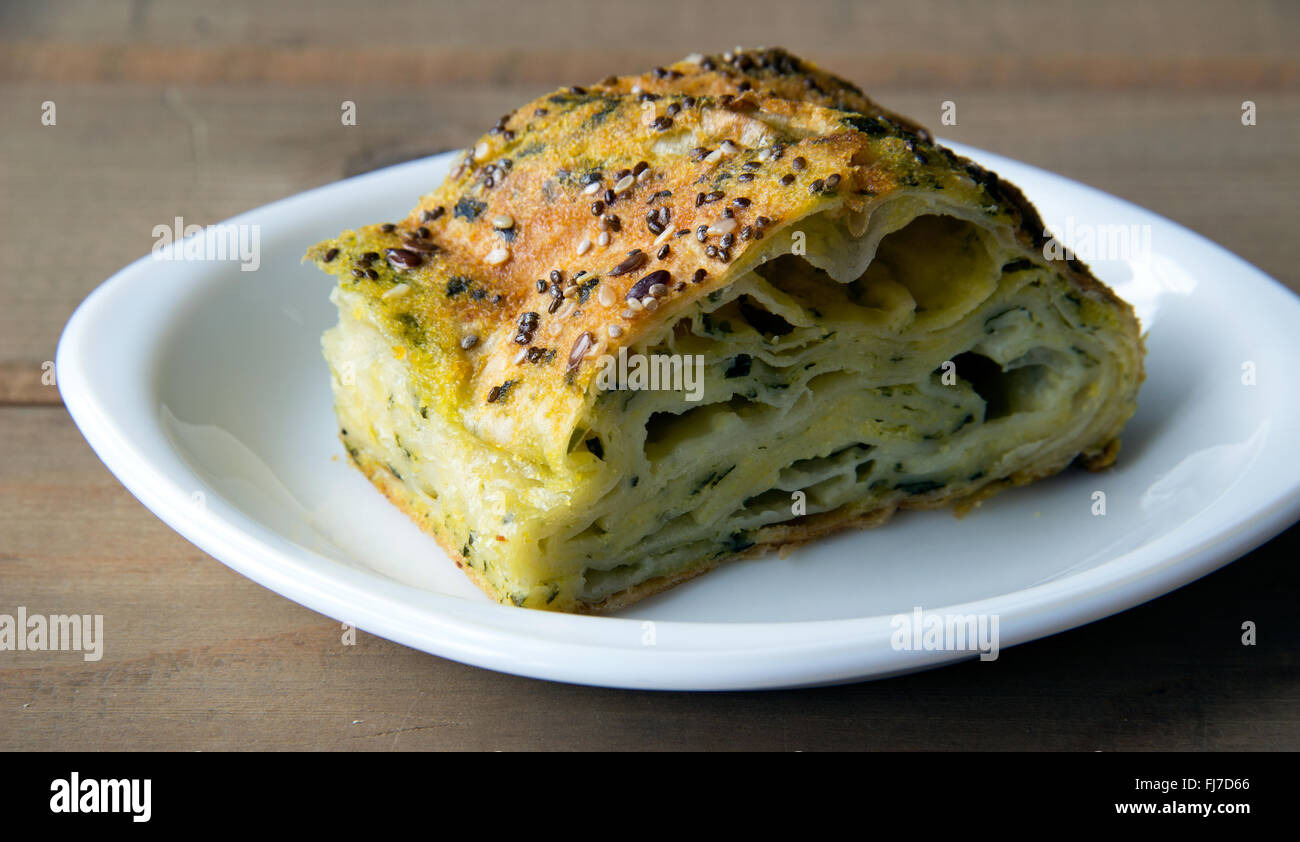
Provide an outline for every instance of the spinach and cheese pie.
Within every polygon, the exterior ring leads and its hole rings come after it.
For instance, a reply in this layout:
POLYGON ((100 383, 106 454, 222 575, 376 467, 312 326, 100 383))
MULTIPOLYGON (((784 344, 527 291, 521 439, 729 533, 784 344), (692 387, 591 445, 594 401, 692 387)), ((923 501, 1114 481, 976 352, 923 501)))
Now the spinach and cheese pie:
POLYGON ((1134 311, 1078 263, 1045 259, 1043 222, 1018 190, 865 99, 856 88, 782 51, 764 50, 689 60, 648 74, 550 93, 505 117, 459 159, 450 175, 403 220, 351 230, 313 247, 307 256, 335 278, 339 324, 324 335, 343 443, 355 464, 497 601, 534 608, 591 613, 618 608, 732 560, 848 527, 881 525, 895 510, 954 506, 961 512, 1001 489, 1049 476, 1075 463, 1097 470, 1113 462, 1143 376, 1143 344, 1134 311))

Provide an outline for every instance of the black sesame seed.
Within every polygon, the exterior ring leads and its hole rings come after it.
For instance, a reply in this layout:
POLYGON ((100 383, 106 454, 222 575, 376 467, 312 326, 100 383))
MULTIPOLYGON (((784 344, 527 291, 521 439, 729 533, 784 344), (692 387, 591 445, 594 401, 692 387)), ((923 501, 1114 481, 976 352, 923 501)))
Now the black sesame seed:
POLYGON ((820 192, 825 188, 825 183, 823 179, 815 179, 809 186, 809 192, 815 194, 820 192))
POLYGON ((389 223, 384 223, 381 227, 381 231, 386 233, 390 233, 394 231, 396 227, 395 224, 389 223))
POLYGON ((377 280, 379 276, 376 270, 371 269, 367 269, 366 274, 367 278, 371 280, 377 280))
POLYGON ((386 251, 387 261, 398 268, 409 269, 417 267, 424 261, 419 253, 403 248, 391 248, 386 251))
POLYGON ((801 156, 796 156, 791 162, 791 168, 796 172, 802 171, 807 167, 807 162, 805 158, 801 156))
POLYGON ((662 116, 656 118, 651 124, 652 128, 658 131, 664 131, 672 127, 674 120, 670 117, 666 116, 662 116))
POLYGON ((723 191, 714 190, 704 196, 704 203, 711 203, 719 200, 724 197, 723 191))
POLYGON ((639 300, 647 296, 651 288, 658 284, 666 285, 671 282, 671 275, 667 270, 659 269, 648 274, 633 285, 625 295, 625 299, 635 299, 639 300))
POLYGON ((670 252, 670 246, 667 244, 663 244, 659 250, 656 255, 657 259, 662 260, 668 256, 670 252))
POLYGON ((554 314, 560 307, 563 303, 564 299, 561 295, 553 298, 552 302, 548 305, 547 310, 548 314, 554 314))
POLYGON ((603 195, 604 200, 607 205, 612 205, 616 200, 617 196, 612 189, 606 189, 603 195))
POLYGON ((735 240, 734 234, 728 233, 721 238, 720 242, 721 248, 729 248, 734 244, 735 240))
POLYGON ((323 262, 330 263, 339 255, 339 249, 335 248, 329 248, 323 256, 323 262))
POLYGON ((557 269, 553 269, 549 274, 549 278, 553 283, 558 284, 562 282, 563 278, 561 271, 557 269))
POLYGON ((602 200, 598 199, 591 204, 591 213, 595 216, 599 216, 605 211, 605 204, 602 200))
POLYGON ((751 200, 746 197, 738 197, 733 199, 731 205, 738 207, 747 207, 751 205, 751 200))
POLYGON ((767 226, 771 224, 771 220, 765 216, 759 216, 754 221, 755 225, 761 228, 767 226))
POLYGON ((829 176, 826 180, 826 188, 829 190, 834 190, 839 184, 841 180, 840 174, 836 173, 829 176))
POLYGON ((706 270, 698 268, 693 275, 692 282, 697 284, 702 282, 707 276, 706 270))
POLYGON ((647 169, 649 168, 649 164, 645 161, 639 161, 634 167, 632 171, 632 175, 638 176, 647 169))
POLYGON ((361 279, 365 277, 365 273, 362 269, 352 268, 352 274, 354 278, 361 279))
POLYGON ((743 183, 749 182, 753 181, 755 176, 751 173, 748 172, 740 174, 737 178, 737 181, 743 183))
POLYGON ((674 237, 680 238, 680 237, 688 235, 690 232, 690 230, 686 228, 682 228, 675 232, 674 237))
POLYGON ((784 186, 788 186, 792 184, 795 180, 794 175, 788 173, 780 178, 780 184, 784 186))
POLYGON ((547 287, 545 280, 539 278, 536 282, 536 289, 538 293, 544 293, 547 287))
POLYGON ((690 154, 694 161, 702 161, 711 151, 704 147, 695 147, 690 154))
POLYGON ((487 396, 487 403, 492 403, 496 401, 500 395, 501 391, 501 386, 494 386, 489 392, 487 396))
POLYGON ((634 271, 644 265, 648 258, 645 254, 638 250, 636 250, 612 269, 608 272, 611 277, 624 275, 634 271))
POLYGON ((743 169, 748 170, 756 170, 762 167, 761 162, 755 161, 748 161, 743 165, 743 169))

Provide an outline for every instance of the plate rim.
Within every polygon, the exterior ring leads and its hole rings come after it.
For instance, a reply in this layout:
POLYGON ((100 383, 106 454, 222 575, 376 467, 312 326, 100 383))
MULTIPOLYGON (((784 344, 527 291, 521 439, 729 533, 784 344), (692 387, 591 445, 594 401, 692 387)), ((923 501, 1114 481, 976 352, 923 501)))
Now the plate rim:
MULTIPOLYGON (((56 381, 67 410, 99 459, 143 505, 194 545, 246 577, 303 606, 371 633, 431 654, 493 670, 548 680, 633 689, 694 690, 774 689, 880 678, 971 658, 973 652, 893 650, 878 641, 890 615, 818 620, 721 622, 647 620, 625 617, 597 617, 530 611, 433 592, 345 564, 295 544, 230 505, 162 438, 168 459, 149 455, 113 417, 89 376, 85 343, 98 318, 150 275, 151 255, 145 255, 110 276, 83 300, 64 327, 56 355, 56 381), (211 489, 215 496, 203 510, 189 504, 191 488, 211 489), (656 646, 639 645, 645 622, 654 623, 656 646), (709 648, 690 644, 703 634, 712 638, 709 648)), ((1246 554, 1300 518, 1300 480, 1298 476, 1287 489, 1235 522, 1174 553, 1162 551, 1193 521, 1182 521, 1147 544, 1083 570, 1031 586, 955 604, 925 608, 929 613, 999 613, 1001 650, 1108 617, 1181 587, 1246 554), (1136 556, 1154 558, 1135 567, 1136 556), (1118 567, 1134 568, 1119 576, 1118 567)), ((1295 308, 1300 299, 1277 280, 1200 234, 1133 203, 1055 173, 970 146, 941 140, 945 145, 992 168, 1011 166, 1166 225, 1248 270, 1250 283, 1286 293, 1295 308)), ((365 181, 399 177, 405 171, 445 165, 460 152, 455 150, 345 178, 250 210, 217 224, 241 224, 252 218, 294 210, 365 181)), ((171 322, 165 319, 140 333, 161 341, 171 322)), ((212 285, 209 281, 175 293, 177 303, 212 285)), ((157 386, 153 369, 144 385, 157 386)))

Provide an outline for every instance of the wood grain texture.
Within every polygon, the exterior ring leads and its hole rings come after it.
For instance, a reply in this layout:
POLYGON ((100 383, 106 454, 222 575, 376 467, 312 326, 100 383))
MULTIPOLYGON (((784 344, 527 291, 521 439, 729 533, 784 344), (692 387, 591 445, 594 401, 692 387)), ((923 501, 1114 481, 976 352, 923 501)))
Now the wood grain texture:
POLYGON ((891 681, 795 692, 702 695, 601 690, 514 678, 442 660, 360 633, 355 646, 343 646, 339 625, 255 585, 188 544, 139 505, 98 462, 42 377, 68 315, 107 276, 151 249, 155 224, 211 222, 350 174, 468 143, 502 114, 550 88, 661 63, 690 52, 764 43, 785 45, 860 83, 873 98, 958 140, 1062 173, 1133 201, 1205 234, 1300 292, 1295 196, 1300 194, 1300 5, 1291 2, 1098 4, 749 2, 746 8, 678 0, 621 6, 582 2, 385 3, 386 27, 358 26, 372 6, 346 3, 51 2, 0 5, 0 248, 0 381, 0 611, 103 613, 107 646, 103 661, 87 664, 75 653, 0 653, 0 749, 144 748, 483 749, 841 748, 1294 749, 1300 746, 1300 632, 1294 624, 1296 528, 1232 566, 1160 600, 1082 629, 1004 652, 995 664, 972 663, 891 681), (1259 623, 1259 646, 1240 646, 1240 623, 1259 623), (340 125, 343 100, 357 103, 358 126, 340 125), (957 126, 938 124, 945 99, 957 104, 957 126), (1242 101, 1256 102, 1258 125, 1241 126, 1242 101), (45 101, 56 103, 57 125, 40 124, 45 101))

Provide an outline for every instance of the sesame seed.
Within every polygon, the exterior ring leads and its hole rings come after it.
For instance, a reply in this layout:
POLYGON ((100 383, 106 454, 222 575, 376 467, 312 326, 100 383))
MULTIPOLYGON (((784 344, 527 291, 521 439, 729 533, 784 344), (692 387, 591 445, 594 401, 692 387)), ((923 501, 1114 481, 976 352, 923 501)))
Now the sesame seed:
POLYGON ((490 148, 486 141, 481 141, 476 147, 474 153, 474 159, 480 161, 485 159, 489 156, 490 148))
POLYGON ((654 244, 657 246, 662 244, 673 235, 672 229, 665 228, 655 239, 654 244))
POLYGON ((642 302, 636 298, 629 298, 626 302, 628 308, 633 311, 639 311, 644 309, 642 302))
POLYGON ((580 256, 586 254, 592 247, 592 243, 589 238, 585 238, 577 245, 576 253, 580 256))
POLYGON ((492 224, 494 228, 501 230, 505 230, 513 228, 515 223, 512 217, 507 214, 500 214, 492 217, 492 224))
POLYGON ((736 230, 737 226, 737 221, 733 218, 721 218, 707 228, 707 234, 711 235, 728 234, 736 230))
POLYGON ((648 312, 652 312, 658 309, 659 303, 656 299, 648 296, 642 300, 641 303, 648 312))
POLYGON ((510 253, 508 249, 503 246, 496 246, 483 258, 488 265, 499 265, 505 263, 510 257, 510 253))
POLYGON ((517 365, 523 362, 527 355, 527 350, 520 350, 513 360, 513 364, 517 365))
POLYGON ((614 186, 613 190, 615 194, 624 192, 630 188, 635 184, 635 176, 629 174, 620 179, 614 186))
POLYGON ((460 342, 460 347, 465 350, 470 350, 479 342, 479 336, 470 334, 464 337, 460 342))
POLYGON ((630 307, 622 311, 620 315, 623 319, 631 319, 635 317, 635 313, 630 307))
POLYGON ((621 336, 623 332, 622 328, 617 325, 610 325, 607 329, 608 336, 615 339, 621 336))
POLYGON ((579 291, 579 287, 576 285, 569 285, 562 290, 562 294, 566 297, 577 295, 579 291))
POLYGON ((399 283, 382 294, 382 299, 391 299, 403 296, 410 291, 410 285, 403 283, 399 283))
POLYGON ((648 291, 649 295, 653 297, 658 297, 666 294, 667 288, 665 284, 659 283, 651 285, 648 291))
POLYGON ((583 192, 588 195, 594 194, 601 190, 602 185, 599 180, 589 183, 583 190, 583 192))
POLYGON ((613 290, 606 286, 602 285, 599 289, 597 295, 597 299, 602 306, 608 307, 614 305, 616 299, 613 290))
POLYGON ((598 244, 602 246, 607 246, 610 242, 611 238, 608 231, 602 231, 597 239, 598 244))

